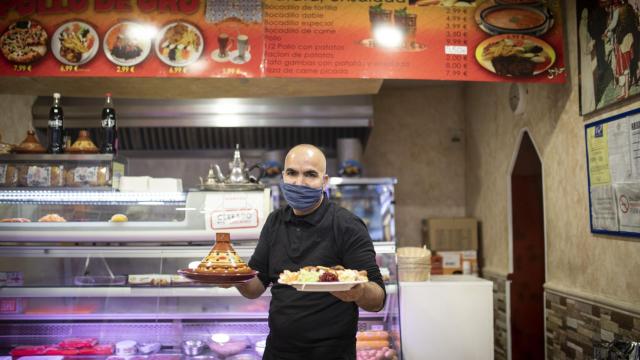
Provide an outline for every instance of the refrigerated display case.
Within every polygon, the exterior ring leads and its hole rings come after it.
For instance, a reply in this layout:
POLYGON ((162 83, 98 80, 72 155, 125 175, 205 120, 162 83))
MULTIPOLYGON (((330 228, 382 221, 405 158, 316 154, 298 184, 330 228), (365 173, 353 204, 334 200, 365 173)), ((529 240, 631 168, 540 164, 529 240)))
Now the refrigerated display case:
MULTIPOLYGON (((82 190, 70 192, 4 190, 0 195, 0 216, 10 218, 23 217, 31 219, 31 223, 0 223, 0 355, 5 355, 18 346, 48 345, 49 354, 58 354, 51 345, 70 338, 95 338, 99 344, 112 345, 129 339, 141 344, 157 343, 161 344, 160 355, 144 355, 136 360, 176 360, 184 356, 181 349, 184 340, 200 340, 208 344, 196 360, 226 359, 220 352, 238 352, 245 358, 260 358, 261 343, 268 333, 269 288, 259 299, 247 300, 234 288, 221 288, 189 281, 176 275, 177 270, 203 258, 210 250, 216 230, 210 223, 217 206, 225 206, 218 193, 209 198, 210 192, 164 193, 125 193, 82 190), (36 218, 54 211, 68 220, 64 223, 38 223, 36 218), (116 224, 107 221, 115 213, 127 214, 129 222, 116 224), (220 339, 229 339, 239 347, 220 350, 220 339)), ((400 353, 399 303, 395 259, 395 241, 379 241, 374 244, 378 263, 386 276, 387 301, 384 310, 376 313, 360 311, 359 330, 384 330, 390 334, 390 346, 400 353)), ((245 261, 252 255, 258 236, 232 236, 234 248, 245 261)), ((94 354, 105 347, 94 350, 63 350, 63 356, 69 360, 106 359, 106 354, 94 354)), ((271 192, 267 189, 259 193, 268 212, 271 192)), ((375 185, 363 185, 364 192, 373 198, 375 185)), ((394 205, 391 186, 390 206, 394 205)))
MULTIPOLYGON (((368 227, 371 238, 375 242, 396 243, 395 230, 394 187, 397 182, 396 178, 355 178, 331 177, 328 188, 330 199, 360 217, 368 227)), ((269 184, 272 196, 273 208, 286 207, 286 202, 281 195, 278 183, 273 180, 269 184)))

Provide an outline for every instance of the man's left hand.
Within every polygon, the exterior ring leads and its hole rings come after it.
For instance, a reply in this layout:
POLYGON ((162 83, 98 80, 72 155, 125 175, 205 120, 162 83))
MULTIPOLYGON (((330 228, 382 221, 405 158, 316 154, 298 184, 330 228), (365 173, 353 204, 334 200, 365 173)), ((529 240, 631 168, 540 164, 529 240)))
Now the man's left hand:
POLYGON ((360 300, 364 294, 364 284, 358 284, 349 290, 345 291, 336 291, 330 293, 344 302, 356 302, 360 300))

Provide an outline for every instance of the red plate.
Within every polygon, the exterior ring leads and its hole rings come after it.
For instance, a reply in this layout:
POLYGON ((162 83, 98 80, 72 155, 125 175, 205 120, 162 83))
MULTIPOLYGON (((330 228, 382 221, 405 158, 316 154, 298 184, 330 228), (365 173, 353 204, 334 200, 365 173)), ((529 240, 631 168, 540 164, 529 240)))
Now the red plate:
POLYGON ((257 271, 252 270, 252 272, 248 274, 206 274, 197 272, 191 269, 181 269, 176 272, 181 275, 189 279, 200 282, 210 284, 231 285, 243 283, 248 281, 255 277, 257 273, 257 271))

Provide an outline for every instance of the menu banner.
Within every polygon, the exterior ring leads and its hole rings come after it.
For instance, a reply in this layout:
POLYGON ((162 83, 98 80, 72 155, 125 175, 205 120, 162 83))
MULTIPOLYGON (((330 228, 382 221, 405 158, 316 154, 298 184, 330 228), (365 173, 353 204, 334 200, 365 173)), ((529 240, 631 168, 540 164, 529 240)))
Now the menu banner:
POLYGON ((564 82, 566 78, 563 49, 563 27, 560 0, 471 0, 463 1, 441 0, 167 0, 5 0, 0 3, 0 76, 124 77, 191 77, 380 78, 488 81, 564 82))

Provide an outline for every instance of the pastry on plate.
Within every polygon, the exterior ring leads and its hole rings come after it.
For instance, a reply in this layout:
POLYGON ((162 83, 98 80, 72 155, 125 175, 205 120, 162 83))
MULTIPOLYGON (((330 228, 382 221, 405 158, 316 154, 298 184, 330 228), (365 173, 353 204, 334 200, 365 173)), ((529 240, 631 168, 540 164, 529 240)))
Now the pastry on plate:
POLYGON ((128 221, 128 217, 126 215, 122 214, 114 214, 109 221, 115 223, 126 222, 128 221))
POLYGON ((3 218, 5 219, 0 219, 0 222, 9 223, 26 223, 31 222, 31 220, 26 218, 3 218))
POLYGON ((61 216, 57 214, 47 214, 39 219, 38 222, 66 222, 66 220, 61 216))

